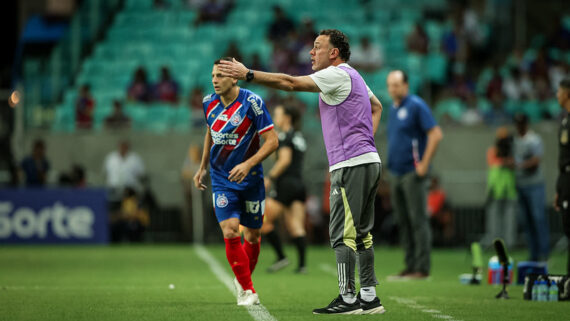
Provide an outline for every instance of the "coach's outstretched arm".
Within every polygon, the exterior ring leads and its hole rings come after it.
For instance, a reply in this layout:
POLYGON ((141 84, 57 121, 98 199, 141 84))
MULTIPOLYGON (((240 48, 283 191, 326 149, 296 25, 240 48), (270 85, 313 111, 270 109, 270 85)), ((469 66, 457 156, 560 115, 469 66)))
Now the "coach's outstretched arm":
MULTIPOLYGON (((254 74, 253 82, 266 86, 277 89, 288 91, 315 92, 320 92, 319 88, 309 76, 293 76, 281 73, 273 73, 251 70, 254 74)), ((247 74, 250 70, 241 63, 234 59, 231 61, 222 60, 218 68, 222 73, 223 76, 230 77, 240 80, 246 80, 247 74)))
POLYGON ((241 163, 237 165, 230 171, 230 175, 228 178, 230 181, 240 183, 245 179, 249 172, 252 167, 260 163, 278 148, 279 144, 278 137, 274 129, 269 130, 260 135, 264 141, 264 142, 260 149, 252 156, 248 159, 241 163))
POLYGON ((206 133, 204 139, 202 156, 200 166, 194 177, 194 183, 196 187, 202 191, 206 189, 206 185, 203 183, 203 179, 207 172, 208 165, 210 153, 210 149, 212 144, 212 139, 209 126, 206 130, 206 133))

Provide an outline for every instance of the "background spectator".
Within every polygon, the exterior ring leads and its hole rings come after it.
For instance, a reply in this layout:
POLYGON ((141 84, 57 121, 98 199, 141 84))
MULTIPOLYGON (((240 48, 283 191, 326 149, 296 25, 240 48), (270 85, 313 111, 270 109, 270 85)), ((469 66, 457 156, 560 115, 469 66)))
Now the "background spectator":
POLYGON ((547 217, 544 210, 546 205, 544 177, 541 162, 544 152, 544 148, 541 137, 529 128, 529 120, 527 116, 523 114, 516 114, 514 120, 517 136, 516 134, 514 142, 514 157, 516 169, 516 185, 519 203, 520 217, 526 232, 531 261, 546 261, 549 254, 549 233, 547 217))
POLYGON ((351 49, 352 53, 350 59, 351 65, 357 69, 367 72, 374 72, 382 66, 383 62, 383 55, 380 46, 375 44, 370 41, 369 37, 362 37, 360 40, 360 44, 351 49))
POLYGON ((124 114, 121 101, 117 100, 113 100, 113 111, 110 115, 105 118, 105 127, 108 129, 125 129, 130 127, 131 120, 128 116, 124 114))
POLYGON ((236 42, 235 41, 231 41, 229 44, 227 49, 224 55, 222 56, 228 57, 232 57, 241 62, 243 61, 243 56, 236 42))
POLYGON ((27 187, 38 187, 45 186, 47 182, 47 174, 50 168, 50 163, 47 159, 45 153, 46 153, 46 149, 44 141, 39 139, 34 142, 32 153, 21 161, 21 169, 25 177, 24 182, 27 187))
POLYGON ((513 137, 506 127, 499 127, 496 132, 496 140, 494 145, 487 150, 487 160, 488 170, 487 185, 488 197, 485 223, 486 229, 486 233, 481 242, 483 246, 491 246, 494 239, 501 236, 507 247, 511 247, 516 242, 516 194, 513 149, 513 137))
POLYGON ((224 22, 228 11, 230 10, 233 5, 233 1, 215 0, 210 0, 201 5, 198 16, 194 24, 196 26, 203 23, 210 22, 219 23, 224 22))
POLYGON ((453 214, 448 203, 446 194, 439 184, 439 179, 437 176, 433 176, 430 181, 427 204, 428 208, 428 213, 430 217, 430 223, 432 230, 433 240, 435 246, 449 244, 454 234, 453 218, 453 214))
POLYGON ((129 187, 139 192, 142 189, 141 180, 145 173, 144 163, 138 154, 130 150, 130 145, 128 141, 123 141, 119 143, 118 150, 112 152, 107 155, 104 161, 104 172, 106 176, 106 184, 109 189, 109 199, 112 201, 116 201, 120 199, 124 192, 125 188, 129 187))
POLYGON ((80 188, 86 186, 86 177, 85 170, 83 166, 77 164, 73 164, 70 171, 62 173, 59 177, 59 185, 63 187, 67 187, 80 188))
POLYGON ((269 39, 274 42, 278 42, 287 37, 288 34, 296 28, 292 20, 289 17, 288 18, 280 6, 273 6, 274 19, 269 26, 268 35, 269 39))
POLYGON ((79 96, 76 103, 76 123, 78 128, 87 129, 91 129, 93 120, 93 115, 95 103, 90 91, 90 86, 86 84, 83 84, 80 89, 79 96))
POLYGON ((130 101, 143 102, 149 102, 151 99, 151 90, 149 82, 148 82, 146 70, 142 67, 138 67, 134 75, 133 80, 128 89, 128 98, 130 101))
POLYGON ((124 191, 124 195, 121 201, 120 208, 117 210, 111 213, 110 225, 111 231, 111 242, 116 243, 125 240, 132 242, 142 242, 145 229, 150 224, 150 219, 148 211, 138 197, 136 192, 133 188, 127 187, 124 191))
POLYGON ((161 66, 161 76, 159 82, 155 86, 154 90, 155 100, 163 102, 174 103, 173 104, 178 102, 178 83, 172 79, 169 68, 165 66, 161 66))
POLYGON ((419 54, 423 55, 427 54, 429 45, 429 39, 423 27, 420 23, 416 23, 413 30, 408 34, 406 41, 408 51, 419 54))

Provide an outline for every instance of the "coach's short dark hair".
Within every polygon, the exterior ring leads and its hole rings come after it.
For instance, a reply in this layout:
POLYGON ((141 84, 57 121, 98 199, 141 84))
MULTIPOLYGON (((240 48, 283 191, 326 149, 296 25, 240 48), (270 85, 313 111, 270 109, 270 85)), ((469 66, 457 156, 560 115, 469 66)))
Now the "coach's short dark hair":
POLYGON ((224 57, 217 59, 214 63, 214 65, 219 65, 222 60, 225 61, 233 61, 234 58, 232 57, 224 57))
POLYGON ((570 77, 566 77, 568 78, 565 78, 561 81, 560 82, 559 86, 565 90, 569 90, 570 92, 570 77))
POLYGON ((329 40, 332 46, 339 50, 339 55, 342 60, 346 62, 349 60, 351 52, 348 37, 344 33, 339 30, 335 29, 325 29, 320 32, 320 35, 324 35, 329 36, 329 40))

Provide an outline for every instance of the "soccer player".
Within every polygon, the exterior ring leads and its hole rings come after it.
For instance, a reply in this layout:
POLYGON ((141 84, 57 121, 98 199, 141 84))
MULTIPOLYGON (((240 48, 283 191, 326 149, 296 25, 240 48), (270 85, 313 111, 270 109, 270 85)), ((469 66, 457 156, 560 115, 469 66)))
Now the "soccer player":
POLYGON ((340 295, 326 307, 313 310, 314 314, 361 314, 384 313, 385 309, 376 295, 375 287, 378 283, 374 271, 374 261, 373 242, 370 232, 374 223, 374 199, 381 175, 381 161, 375 145, 374 136, 381 117, 382 106, 380 102, 370 90, 359 73, 346 63, 350 57, 350 48, 347 37, 340 31, 335 29, 321 30, 310 52, 312 69, 316 72, 308 76, 294 76, 250 70, 237 61, 223 61, 220 65, 221 74, 238 79, 243 79, 281 90, 313 92, 319 92, 319 104, 323 133, 331 174, 330 204, 331 210, 329 228, 331 245, 335 252, 340 295), (355 276, 356 252, 358 252, 359 270, 361 289, 359 295, 355 295, 355 276))
POLYGON ((194 185, 202 191, 206 188, 203 182, 209 161, 215 213, 223 233, 226 247, 226 256, 235 275, 234 283, 237 288, 237 305, 250 305, 259 304, 259 299, 252 282, 251 275, 256 265, 260 249, 260 230, 263 220, 265 193, 262 167, 260 163, 278 147, 278 138, 271 119, 263 101, 257 94, 237 86, 237 80, 222 75, 219 69, 220 61, 233 58, 222 58, 214 62, 212 73, 212 82, 215 93, 207 96, 203 99, 203 106, 208 128, 205 135, 201 163, 194 177, 194 185), (244 226, 244 242, 242 245, 239 224, 244 226), (265 141, 260 148, 260 136, 265 141))
POLYGON ((306 147, 306 142, 301 132, 296 129, 300 119, 300 113, 298 109, 292 106, 277 105, 274 110, 273 119, 279 133, 279 147, 277 151, 277 160, 265 179, 266 190, 274 185, 274 190, 270 193, 271 197, 267 198, 264 222, 261 231, 266 237, 278 256, 276 262, 269 267, 268 272, 275 272, 290 264, 284 253, 278 232, 274 228, 273 222, 283 213, 286 227, 297 249, 298 255, 298 266, 295 271, 302 274, 306 273, 305 260, 306 247, 305 216, 305 208, 306 192, 302 177, 302 170, 304 154, 306 147))

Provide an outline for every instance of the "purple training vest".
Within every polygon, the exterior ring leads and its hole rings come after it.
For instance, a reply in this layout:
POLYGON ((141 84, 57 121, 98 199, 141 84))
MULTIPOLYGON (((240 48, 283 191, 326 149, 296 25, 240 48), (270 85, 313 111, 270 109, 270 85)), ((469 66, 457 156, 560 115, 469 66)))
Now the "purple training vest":
POLYGON ((356 70, 349 67, 342 66, 338 67, 344 70, 350 75, 351 81, 351 91, 347 98, 340 104, 332 106, 325 103, 319 95, 319 105, 324 141, 330 166, 363 154, 371 152, 377 152, 376 147, 374 142, 372 120, 371 105, 366 86, 364 81, 356 70))

